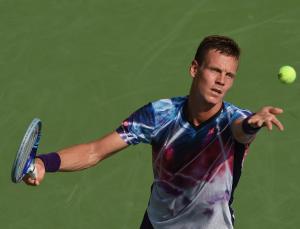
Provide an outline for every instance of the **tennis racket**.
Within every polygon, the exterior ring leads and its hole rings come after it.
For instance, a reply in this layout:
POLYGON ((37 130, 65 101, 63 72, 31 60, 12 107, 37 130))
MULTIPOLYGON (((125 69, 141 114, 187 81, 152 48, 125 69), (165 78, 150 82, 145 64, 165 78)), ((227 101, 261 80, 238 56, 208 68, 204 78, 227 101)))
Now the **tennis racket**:
POLYGON ((23 177, 28 174, 29 175, 34 179, 35 179, 37 174, 36 174, 34 162, 40 139, 41 130, 42 124, 40 119, 36 118, 31 122, 23 138, 19 148, 17 152, 15 160, 13 164, 11 176, 11 178, 14 183, 18 183, 21 182, 23 177))

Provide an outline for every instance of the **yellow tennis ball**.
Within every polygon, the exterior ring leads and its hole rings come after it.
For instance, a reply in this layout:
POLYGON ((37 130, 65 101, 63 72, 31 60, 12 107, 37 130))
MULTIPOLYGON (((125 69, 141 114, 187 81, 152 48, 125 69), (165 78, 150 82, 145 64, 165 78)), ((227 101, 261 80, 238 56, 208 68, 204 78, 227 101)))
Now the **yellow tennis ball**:
POLYGON ((278 77, 281 82, 288 84, 292 84, 296 79, 296 72, 294 68, 290 66, 282 66, 279 70, 278 77))

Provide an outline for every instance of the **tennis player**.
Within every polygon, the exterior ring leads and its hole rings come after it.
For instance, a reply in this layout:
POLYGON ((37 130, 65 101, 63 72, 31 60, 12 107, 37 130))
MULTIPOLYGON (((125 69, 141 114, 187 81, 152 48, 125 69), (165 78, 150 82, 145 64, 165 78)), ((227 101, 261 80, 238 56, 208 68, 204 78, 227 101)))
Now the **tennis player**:
POLYGON ((145 143, 152 145, 153 165, 154 178, 149 201, 141 226, 142 229, 154 228, 165 229, 232 229, 234 224, 234 216, 232 208, 233 195, 241 174, 242 165, 251 143, 259 130, 264 126, 271 131, 274 125, 280 130, 285 129, 276 116, 282 113, 282 109, 269 106, 264 107, 255 113, 224 101, 224 97, 233 85, 239 65, 240 50, 236 42, 229 37, 219 36, 207 36, 200 44, 190 67, 192 82, 189 95, 185 96, 159 100, 148 104, 140 108, 122 122, 121 126, 111 133, 96 141, 71 147, 52 153, 38 156, 35 163, 38 173, 36 180, 26 177, 24 181, 31 185, 39 185, 44 178, 45 172, 68 171, 80 170, 94 166, 104 159, 130 145, 145 143))

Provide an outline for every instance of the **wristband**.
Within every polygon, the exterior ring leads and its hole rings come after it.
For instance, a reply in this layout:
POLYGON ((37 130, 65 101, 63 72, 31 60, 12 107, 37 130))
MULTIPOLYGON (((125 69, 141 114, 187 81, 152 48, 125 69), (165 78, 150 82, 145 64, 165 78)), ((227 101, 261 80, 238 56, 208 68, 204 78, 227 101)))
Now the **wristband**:
POLYGON ((36 156, 36 158, 38 158, 42 160, 44 164, 45 170, 47 172, 56 172, 58 171, 60 167, 61 161, 59 154, 55 152, 51 152, 53 153, 45 154, 41 154, 36 156))
POLYGON ((256 134, 261 128, 262 127, 254 127, 249 124, 248 121, 254 114, 253 114, 249 116, 242 121, 242 127, 243 131, 247 134, 252 135, 256 134))

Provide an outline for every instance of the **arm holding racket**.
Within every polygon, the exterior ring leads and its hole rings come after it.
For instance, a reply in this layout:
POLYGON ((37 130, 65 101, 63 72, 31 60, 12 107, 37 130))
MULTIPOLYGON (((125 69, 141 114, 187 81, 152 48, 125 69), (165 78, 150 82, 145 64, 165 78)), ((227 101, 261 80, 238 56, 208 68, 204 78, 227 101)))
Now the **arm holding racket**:
POLYGON ((282 131, 284 130, 284 126, 282 124, 277 118, 276 116, 284 112, 281 108, 278 108, 269 106, 265 106, 267 107, 264 107, 256 113, 244 119, 238 119, 234 122, 233 123, 231 127, 234 136, 237 141, 244 144, 249 143, 255 138, 255 134, 259 131, 261 127, 265 127, 264 126, 268 128, 268 130, 272 130, 273 129, 273 125, 277 126, 278 129, 282 131))
MULTIPOLYGON (((76 171, 88 168, 94 166, 104 159, 125 148, 128 146, 115 131, 100 139, 89 143, 76 145, 59 151, 58 154, 60 158, 60 162, 59 171, 76 171)), ((43 162, 40 158, 36 158, 35 163, 35 167, 37 175, 35 179, 29 176, 25 176, 23 180, 26 184, 31 185, 39 185, 44 178, 45 172, 45 166, 43 162)))

